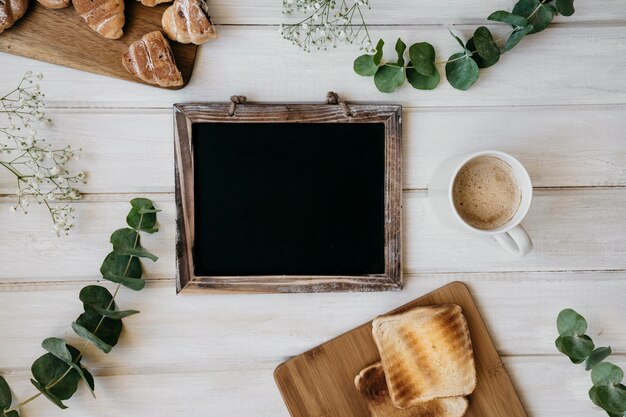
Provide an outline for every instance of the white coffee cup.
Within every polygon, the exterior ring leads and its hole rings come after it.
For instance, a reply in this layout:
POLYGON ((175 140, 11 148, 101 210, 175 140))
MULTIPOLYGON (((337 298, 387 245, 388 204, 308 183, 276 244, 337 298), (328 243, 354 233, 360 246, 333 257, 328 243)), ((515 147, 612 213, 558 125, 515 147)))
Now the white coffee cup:
POLYGON ((528 234, 520 224, 528 212, 531 204, 533 191, 532 183, 529 174, 521 163, 513 157, 505 153, 497 151, 484 151, 460 156, 444 161, 436 170, 431 179, 428 190, 429 200, 435 214, 441 222, 458 230, 485 236, 492 236, 506 251, 519 256, 523 256, 529 253, 533 247, 532 241, 528 234), (496 157, 511 167, 519 188, 521 199, 518 209, 509 221, 502 226, 492 229, 479 229, 466 222, 457 211, 453 198, 453 187, 457 176, 463 167, 469 162, 478 157, 496 157))

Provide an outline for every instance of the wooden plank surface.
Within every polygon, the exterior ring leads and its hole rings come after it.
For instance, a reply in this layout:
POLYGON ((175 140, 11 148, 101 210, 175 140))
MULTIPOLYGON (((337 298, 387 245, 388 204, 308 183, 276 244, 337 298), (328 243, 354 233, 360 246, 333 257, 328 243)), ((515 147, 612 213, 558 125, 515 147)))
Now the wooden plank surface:
MULTIPOLYGON (((482 71, 480 81, 468 92, 456 91, 445 81, 434 91, 417 91, 407 84, 392 95, 378 92, 371 78, 357 76, 352 70, 353 62, 360 52, 351 47, 341 47, 324 52, 304 53, 280 37, 275 27, 253 26, 220 28, 220 38, 203 46, 199 51, 196 66, 197 71, 187 87, 176 91, 165 91, 134 83, 127 83, 33 61, 28 62, 12 56, 1 57, 7 66, 45 72, 49 104, 53 106, 170 107, 174 102, 197 101, 227 101, 232 94, 243 94, 253 101, 287 102, 292 101, 324 102, 326 91, 336 91, 347 100, 408 105, 448 107, 467 106, 610 104, 626 104, 626 73, 622 70, 626 65, 626 24, 617 23, 608 25, 555 26, 539 34, 529 37, 495 66, 482 71), (242 65, 242 57, 254 57, 254 66, 242 65), (598 76, 598 68, 610 76, 598 76)), ((388 45, 386 56, 392 60, 394 40, 401 36, 407 44, 429 40, 436 48, 439 57, 446 58, 459 49, 458 45, 443 26, 427 26, 416 28, 382 26, 371 29, 375 38, 384 37, 388 45)), ((453 28, 460 35, 468 39, 476 27, 463 25, 453 28)), ((13 87, 17 80, 3 76, 0 80, 0 92, 13 87)), ((501 25, 487 25, 497 33, 507 30, 501 25)))
MULTIPOLYGON (((18 55, 80 70, 140 83, 143 82, 129 73, 122 65, 122 57, 132 43, 150 31, 161 30, 161 18, 164 11, 169 5, 160 5, 153 8, 147 7, 136 1, 125 2, 126 23, 124 27, 124 34, 120 39, 114 40, 106 39, 91 29, 72 7, 58 10, 50 10, 35 2, 32 3, 26 15, 11 28, 0 34, 0 51, 18 55)), ((191 77, 196 56, 197 46, 192 44, 185 45, 170 40, 171 47, 177 66, 182 73, 184 85, 188 83, 191 77)))
MULTIPOLYGON (((28 216, 9 217, 7 209, 14 197, 0 197, 0 224, 3 235, 0 253, 0 373, 5 374, 22 399, 33 390, 28 381, 30 362, 43 352, 38 345, 47 335, 76 339, 68 325, 81 311, 77 297, 82 284, 97 282, 99 265, 109 249, 108 238, 115 227, 122 227, 129 199, 141 194, 155 199, 162 207, 162 232, 145 240, 145 246, 162 256, 156 264, 147 264, 150 283, 143 293, 122 292, 121 306, 140 309, 143 313, 126 321, 127 330, 112 355, 91 354, 86 362, 96 375, 98 400, 93 401, 84 389, 65 412, 40 399, 23 410, 28 416, 105 416, 123 414, 157 417, 175 414, 282 417, 289 415, 272 380, 272 371, 278 363, 452 280, 467 281, 528 412, 533 417, 598 417, 606 415, 588 400, 589 375, 554 351, 554 319, 561 308, 574 307, 588 318, 593 339, 621 353, 612 360, 625 366, 626 338, 621 320, 626 279, 623 216, 626 157, 622 134, 625 121, 626 10, 622 0, 606 0, 600 8, 593 2, 576 2, 576 15, 561 19, 545 32, 528 39, 494 68, 484 71, 476 87, 465 93, 452 90, 445 81, 435 92, 419 92, 406 87, 393 96, 378 93, 371 81, 354 75, 350 66, 358 51, 344 47, 325 53, 304 54, 280 38, 276 25, 290 19, 279 15, 279 0, 212 0, 210 4, 221 38, 201 47, 192 84, 180 91, 164 91, 0 53, 0 91, 10 90, 25 70, 43 71, 46 97, 56 124, 42 131, 52 140, 84 148, 83 158, 73 165, 90 173, 86 201, 77 205, 79 228, 61 241, 45 231, 50 227, 46 212, 34 206, 28 216), (235 92, 260 101, 323 101, 326 90, 337 90, 346 100, 404 104, 405 168, 404 189, 421 191, 405 193, 406 253, 412 269, 402 293, 271 296, 174 296, 173 267, 173 186, 171 104, 191 100, 224 101, 235 92), (528 168, 539 191, 526 224, 538 246, 531 259, 513 260, 492 243, 452 233, 434 221, 424 192, 431 172, 440 161, 452 155, 494 147, 515 154, 528 168)), ((383 36, 391 47, 399 35, 407 42, 431 41, 442 58, 456 50, 446 26, 466 36, 493 10, 512 8, 508 0, 486 0, 476 5, 463 0, 406 2, 372 0, 373 11, 367 13, 375 37, 383 36)), ((14 193, 12 179, 0 174, 0 194, 14 193)))
MULTIPOLYGON (((354 379, 361 370, 379 361, 380 357, 372 336, 372 323, 368 322, 283 363, 276 368, 274 376, 282 396, 292 417, 306 417, 320 415, 331 417, 341 417, 349 415, 356 417, 369 417, 370 413, 363 398, 358 395, 353 384, 354 379)), ((496 350, 469 291, 465 285, 459 282, 454 282, 398 308, 397 312, 407 311, 419 306, 455 304, 460 306, 467 321, 472 341, 473 355, 476 366, 476 388, 468 398, 470 404, 465 416, 470 417, 499 417, 505 414, 511 417, 527 417, 526 413, 496 350)))

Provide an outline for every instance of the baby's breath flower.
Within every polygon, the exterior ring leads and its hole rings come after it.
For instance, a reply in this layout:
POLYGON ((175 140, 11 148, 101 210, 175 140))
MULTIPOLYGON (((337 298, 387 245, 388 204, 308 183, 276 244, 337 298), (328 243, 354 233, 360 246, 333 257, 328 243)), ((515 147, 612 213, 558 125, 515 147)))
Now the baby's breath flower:
POLYGON ((367 26, 364 20, 361 8, 370 7, 369 0, 341 0, 340 4, 337 0, 283 0, 283 13, 288 14, 299 12, 309 15, 299 23, 293 24, 281 24, 279 31, 285 39, 298 46, 305 51, 310 52, 312 48, 326 50, 330 44, 333 48, 337 43, 356 44, 362 49, 371 50, 372 43, 367 26))
POLYGON ((51 122, 45 115, 43 95, 37 82, 42 79, 41 74, 34 75, 30 70, 25 75, 16 89, 0 99, 0 163, 17 178, 17 204, 10 207, 11 213, 20 209, 25 213, 31 201, 47 205, 52 219, 53 227, 57 234, 67 233, 72 229, 73 209, 67 204, 81 198, 80 193, 74 186, 79 183, 84 183, 86 176, 83 171, 75 175, 70 174, 66 166, 69 160, 78 159, 79 151, 74 150, 69 146, 57 148, 38 137, 38 132, 34 129, 28 129, 36 120, 44 124, 51 122), (2 115, 9 121, 6 127, 2 127, 2 115))

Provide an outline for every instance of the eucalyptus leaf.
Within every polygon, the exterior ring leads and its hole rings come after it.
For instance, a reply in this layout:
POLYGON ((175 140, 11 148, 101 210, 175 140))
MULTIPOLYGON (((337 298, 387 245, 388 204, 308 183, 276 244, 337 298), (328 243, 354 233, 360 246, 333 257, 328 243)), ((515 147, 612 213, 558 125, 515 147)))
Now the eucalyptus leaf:
MULTIPOLYGON (((65 362, 51 353, 46 353, 35 361, 31 367, 31 371, 35 380, 50 393, 55 397, 61 400, 67 400, 76 392, 78 384, 81 378, 77 371, 65 362)), ((79 351, 72 347, 68 347, 74 359, 78 359, 79 351)), ((91 377, 92 385, 93 387, 93 379, 91 377)), ((82 371, 87 375, 86 370, 82 371)))
POLYGON ((131 228, 149 233, 155 233, 159 229, 155 227, 157 218, 156 213, 160 211, 155 209, 151 200, 144 198, 136 198, 130 201, 132 208, 127 217, 127 223, 131 228))
POLYGON ((588 336, 584 335, 582 336, 561 336, 563 352, 572 359, 578 361, 575 363, 581 363, 591 354, 594 349, 594 344, 592 340, 588 336))
POLYGON ((83 303, 84 309, 87 312, 97 312, 97 309, 106 309, 115 310, 116 306, 115 302, 113 301, 113 297, 109 290, 101 286, 94 285, 90 285, 85 287, 80 291, 79 298, 83 303))
MULTIPOLYGON (((431 76, 427 76, 420 73, 414 68, 407 68, 406 72, 406 76, 409 83, 415 88, 421 90, 431 90, 437 87, 440 81, 440 76, 439 71, 435 70, 434 74, 431 76)), ((411 63, 408 64, 411 65, 411 63)))
POLYGON ((565 16, 569 16, 573 15, 575 11, 574 4, 574 0, 556 0, 556 8, 561 15, 565 16))
POLYGON ((11 407, 12 401, 12 394, 9 386, 5 379, 0 375, 0 410, 5 410, 11 407))
POLYGON ((596 398, 600 407, 610 413, 622 413, 626 412, 626 387, 620 384, 619 385, 609 386, 596 386, 596 398))
POLYGON ((386 93, 392 93, 405 82, 405 68, 401 66, 397 66, 396 64, 387 64, 380 67, 374 77, 375 84, 379 91, 386 93))
MULTIPOLYGON (((47 338, 42 343, 42 347, 47 351, 73 368, 88 386, 93 397, 95 398, 95 394, 93 390, 93 380, 89 381, 81 366, 75 362, 75 360, 69 349, 69 345, 66 344, 65 340, 58 338, 47 338)), ((78 358, 78 353, 75 357, 78 358)))
POLYGON ((145 285, 145 281, 141 279, 142 275, 142 268, 141 263, 138 258, 128 255, 121 255, 114 252, 110 252, 105 259, 100 269, 101 274, 104 278, 113 282, 121 284, 126 287, 136 291, 143 289, 145 285))
POLYGON ((14 410, 8 412, 4 412, 3 416, 6 417, 19 417, 19 415, 18 411, 14 410))
POLYGON ((591 400, 595 405, 600 407, 600 405, 597 396, 597 390, 595 386, 593 386, 589 391, 589 393, 588 393, 591 400))
POLYGON ((543 4, 538 0, 520 0, 515 6, 512 13, 518 15, 525 17, 533 27, 532 31, 528 32, 531 34, 543 31, 552 21, 554 14, 552 10, 548 6, 543 4))
POLYGON ((616 385, 621 383, 624 377, 623 371, 617 366, 611 363, 607 362, 602 362, 593 367, 591 374, 592 381, 595 387, 603 386, 616 385))
POLYGON ((559 336, 555 341, 555 344, 558 350, 562 353, 568 356, 571 362, 575 364, 579 364, 585 361, 585 359, 578 359, 570 357, 568 353, 563 346, 563 337, 559 336))
POLYGON ((584 335, 587 330, 588 326, 586 320, 582 316, 572 309, 563 309, 559 314, 557 318, 557 328, 560 336, 565 336, 584 335))
POLYGON ((380 39, 377 44, 376 49, 376 51, 373 57, 373 61, 376 66, 380 65, 383 54, 383 48, 385 43, 384 43, 383 39, 380 39))
POLYGON ((527 19, 521 16, 511 13, 507 11, 496 11, 489 16, 488 20, 501 22, 511 24, 514 28, 521 27, 527 27, 528 23, 527 19))
POLYGON ((91 312, 85 312, 79 316, 77 320, 72 325, 73 330, 80 336, 94 344, 99 349, 105 353, 109 353, 113 346, 117 345, 123 326, 121 320, 113 319, 91 312))
POLYGON ((404 54, 406 50, 406 45, 399 37, 396 43, 395 48, 398 57, 397 64, 399 66, 404 66, 405 63, 404 54))
POLYGON ((59 408, 63 409, 67 409, 68 407, 64 405, 61 399, 60 399, 38 382, 36 380, 30 379, 31 383, 37 388, 37 390, 47 398, 54 404, 58 406, 59 408))
POLYGON ((450 35, 455 39, 464 50, 468 50, 467 49, 463 41, 450 30, 449 31, 450 35))
POLYGON ((118 254, 123 255, 130 255, 152 259, 150 260, 155 261, 159 258, 148 252, 141 246, 139 233, 133 229, 127 228, 115 230, 111 236, 110 241, 113 246, 113 251, 118 254))
POLYGON ((608 357, 612 352, 611 347, 601 347, 594 350, 585 361, 585 369, 588 371, 608 357))
MULTIPOLYGON (((420 75, 428 77, 434 76, 438 72, 435 63, 436 55, 434 47, 430 44, 425 42, 413 44, 409 49, 409 53, 411 65, 414 69, 420 75)), ((407 79, 409 73, 407 70, 407 79)))
POLYGON ((446 75, 449 82, 454 88, 465 91, 471 87, 479 78, 479 68, 476 62, 468 55, 462 52, 452 55, 446 65, 446 75))
POLYGON ((365 76, 371 76, 375 75, 375 74, 378 69, 378 65, 374 64, 373 55, 363 55, 359 57, 354 61, 353 69, 358 75, 365 76))
POLYGON ((514 30, 506 41, 503 52, 508 52, 520 43, 523 38, 534 30, 534 27, 531 25, 525 27, 514 30))

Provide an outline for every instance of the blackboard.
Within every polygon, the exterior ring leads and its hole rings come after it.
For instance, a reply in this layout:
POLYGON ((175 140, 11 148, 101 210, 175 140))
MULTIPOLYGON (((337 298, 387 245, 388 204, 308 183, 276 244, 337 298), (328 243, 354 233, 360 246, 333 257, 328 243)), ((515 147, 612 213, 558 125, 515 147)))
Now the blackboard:
POLYGON ((229 117, 226 104, 185 104, 175 106, 176 136, 176 169, 178 217, 178 289, 206 289, 214 291, 275 292, 400 289, 401 285, 400 252, 401 165, 400 146, 400 110, 398 106, 351 106, 351 116, 344 115, 336 105, 239 105, 234 116, 229 117))

